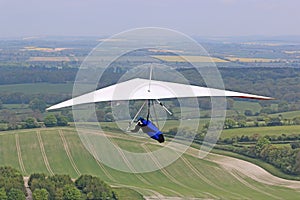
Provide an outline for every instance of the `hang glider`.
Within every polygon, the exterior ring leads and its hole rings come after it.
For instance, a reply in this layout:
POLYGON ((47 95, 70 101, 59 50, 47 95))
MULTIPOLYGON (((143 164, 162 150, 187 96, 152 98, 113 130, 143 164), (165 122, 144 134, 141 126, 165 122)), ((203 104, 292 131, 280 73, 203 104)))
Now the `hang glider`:
POLYGON ((145 79, 136 78, 109 86, 71 99, 52 106, 47 109, 48 111, 67 107, 72 106, 91 103, 111 101, 132 100, 151 100, 166 99, 177 98, 200 97, 234 97, 254 99, 263 100, 271 100, 274 98, 237 92, 210 88, 184 84, 169 82, 145 79))

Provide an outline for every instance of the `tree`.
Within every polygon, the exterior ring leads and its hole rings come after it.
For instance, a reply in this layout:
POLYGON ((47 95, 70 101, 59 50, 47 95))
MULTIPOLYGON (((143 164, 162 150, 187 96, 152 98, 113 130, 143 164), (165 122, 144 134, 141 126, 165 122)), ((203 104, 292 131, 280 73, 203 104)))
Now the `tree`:
POLYGON ((114 118, 112 113, 110 112, 108 113, 106 113, 104 117, 104 118, 106 122, 110 122, 114 121, 114 118))
POLYGON ((56 117, 57 121, 57 125, 60 126, 68 126, 68 121, 67 117, 66 117, 62 115, 57 115, 56 117))
POLYGON ((31 174, 29 178, 28 183, 29 187, 33 190, 33 188, 31 188, 32 184, 32 181, 35 179, 43 181, 47 180, 46 179, 46 175, 42 173, 33 173, 35 174, 31 174))
POLYGON ((267 146, 271 144, 271 142, 266 137, 262 137, 260 138, 259 138, 255 146, 255 151, 257 155, 260 155, 261 151, 267 146))
POLYGON ((3 107, 3 103, 0 99, 0 109, 4 108, 3 107))
POLYGON ((227 108, 228 110, 232 110, 234 107, 234 100, 230 98, 229 98, 226 100, 227 104, 227 108))
POLYGON ((227 129, 233 128, 236 124, 236 122, 232 119, 228 118, 230 119, 226 119, 224 124, 224 128, 227 129))
POLYGON ((65 185, 63 189, 63 200, 82 200, 82 196, 80 190, 77 189, 74 185, 68 184, 69 185, 65 185))
MULTIPOLYGON (((105 112, 102 110, 97 110, 96 112, 97 120, 100 122, 104 121, 105 112)), ((94 119, 94 114, 93 117, 94 119)))
POLYGON ((293 118, 293 123, 296 125, 300 125, 300 117, 297 117, 293 118))
POLYGON ((100 179, 98 177, 94 177, 89 175, 83 175, 79 177, 75 182, 76 187, 86 196, 88 200, 97 199, 117 199, 116 196, 116 195, 112 190, 110 186, 105 183, 100 179))
POLYGON ((49 194, 47 190, 45 189, 35 189, 33 193, 32 192, 33 200, 48 200, 49 196, 49 194))
POLYGON ((282 123, 279 117, 273 117, 275 118, 270 118, 270 119, 267 124, 267 126, 281 126, 282 124, 282 123))
POLYGON ((24 127, 27 128, 35 128, 39 127, 39 125, 36 120, 35 118, 31 117, 30 117, 26 119, 25 122, 24 127))
POLYGON ((57 125, 57 120, 54 114, 49 114, 51 115, 47 115, 44 119, 44 123, 46 127, 53 127, 57 125))
POLYGON ((7 196, 6 192, 4 188, 0 188, 0 200, 7 200, 8 197, 7 196))
POLYGON ((253 116, 253 112, 250 110, 245 110, 244 114, 247 116, 253 116))
POLYGON ((18 189, 12 188, 8 193, 7 197, 8 196, 7 200, 24 200, 26 199, 25 195, 22 191, 18 189))
POLYGON ((67 116, 68 121, 74 121, 72 112, 71 112, 68 110, 63 110, 61 111, 61 115, 65 116, 66 118, 67 116))
POLYGON ((8 196, 8 192, 13 188, 16 189, 20 191, 25 195, 25 190, 23 178, 21 173, 17 170, 11 167, 0 167, 0 188, 4 188, 8 196))
POLYGON ((199 107, 206 110, 210 110, 212 106, 211 99, 209 98, 201 98, 201 101, 199 101, 199 107))
POLYGON ((288 102, 284 101, 282 103, 281 101, 278 105, 278 112, 284 112, 289 111, 289 106, 288 102))
POLYGON ((66 185, 72 184, 73 183, 71 177, 68 175, 61 175, 55 174, 57 175, 50 176, 49 179, 50 180, 53 182, 56 188, 62 188, 66 185))
POLYGON ((37 98, 33 99, 31 102, 30 100, 29 107, 30 108, 35 111, 37 110, 43 113, 43 111, 44 113, 47 106, 45 102, 46 101, 44 101, 40 99, 37 98))

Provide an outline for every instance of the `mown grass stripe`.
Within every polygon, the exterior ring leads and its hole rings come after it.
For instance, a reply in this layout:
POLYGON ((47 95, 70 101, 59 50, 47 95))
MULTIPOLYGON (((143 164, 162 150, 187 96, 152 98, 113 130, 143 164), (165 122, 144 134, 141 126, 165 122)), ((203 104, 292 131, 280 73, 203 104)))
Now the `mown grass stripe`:
POLYGON ((26 169, 25 169, 22 157, 20 145, 19 140, 19 135, 17 134, 15 134, 16 147, 17 151, 18 159, 20 167, 21 170, 23 174, 27 174, 26 169))
POLYGON ((241 197, 239 198, 243 198, 243 196, 239 194, 232 192, 228 191, 217 185, 200 173, 190 162, 186 159, 184 155, 181 155, 180 159, 184 162, 191 171, 199 178, 207 184, 213 187, 222 191, 231 193, 232 194, 241 197))
POLYGON ((36 131, 37 137, 39 142, 40 148, 43 158, 45 165, 48 171, 51 175, 54 175, 54 173, 51 168, 48 160, 47 157, 44 147, 40 132, 41 131, 36 131))
POLYGON ((136 175, 136 171, 135 169, 131 164, 126 157, 124 153, 120 147, 113 143, 113 144, 117 150, 124 161, 125 163, 128 167, 140 181, 148 185, 152 185, 150 183, 141 176, 137 174, 136 175))
POLYGON ((249 183, 244 179, 241 177, 237 171, 232 171, 231 174, 233 176, 244 185, 245 185, 245 186, 250 188, 256 192, 262 193, 273 198, 274 199, 283 199, 281 198, 280 198, 269 193, 260 189, 249 183))
POLYGON ((59 130, 59 134, 63 143, 64 148, 71 164, 73 168, 79 177, 81 174, 81 173, 77 167, 73 159, 71 154, 67 143, 63 133, 62 130, 59 130))
POLYGON ((100 163, 98 158, 97 160, 97 157, 95 149, 93 145, 93 144, 90 143, 87 137, 83 136, 80 138, 86 141, 83 143, 87 144, 86 147, 87 149, 88 147, 88 150, 92 155, 97 164, 108 178, 113 182, 117 182, 110 173, 106 169, 101 162, 100 163))
POLYGON ((164 169, 153 155, 151 150, 149 149, 148 148, 146 145, 143 144, 141 145, 149 155, 152 160, 155 164, 166 177, 172 182, 183 187, 187 187, 178 181, 172 176, 164 169))

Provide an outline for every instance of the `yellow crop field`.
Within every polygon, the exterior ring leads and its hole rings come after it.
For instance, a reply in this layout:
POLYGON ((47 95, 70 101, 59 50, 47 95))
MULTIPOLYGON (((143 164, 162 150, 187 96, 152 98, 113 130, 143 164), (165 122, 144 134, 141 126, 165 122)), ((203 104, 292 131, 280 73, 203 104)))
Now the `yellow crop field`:
POLYGON ((31 57, 26 61, 33 62, 64 62, 62 61, 69 62, 70 60, 70 58, 65 56, 63 57, 31 57))
POLYGON ((230 61, 235 62, 237 61, 242 62, 276 62, 281 61, 280 59, 276 59, 260 58, 253 58, 237 57, 224 57, 230 61))
POLYGON ((70 49, 71 48, 48 48, 40 47, 30 46, 26 46, 28 47, 24 47, 24 48, 20 50, 23 51, 36 51, 49 52, 49 53, 53 52, 57 52, 70 49))
POLYGON ((226 60, 220 59, 220 58, 205 56, 153 56, 151 57, 156 58, 164 61, 171 62, 219 62, 217 63, 224 62, 229 62, 226 60))
POLYGON ((284 53, 289 54, 300 54, 300 51, 284 51, 284 53))

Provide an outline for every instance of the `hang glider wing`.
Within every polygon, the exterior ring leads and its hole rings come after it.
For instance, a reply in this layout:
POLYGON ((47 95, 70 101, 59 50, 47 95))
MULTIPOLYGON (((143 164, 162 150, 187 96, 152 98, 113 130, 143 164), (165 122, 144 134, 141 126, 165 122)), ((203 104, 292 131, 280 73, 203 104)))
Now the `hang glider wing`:
POLYGON ((90 103, 110 101, 129 100, 142 100, 179 98, 194 97, 225 97, 234 97, 256 99, 265 100, 269 100, 274 99, 269 97, 255 95, 225 90, 215 89, 210 88, 191 85, 182 84, 170 82, 151 80, 151 84, 149 87, 149 80, 145 79, 136 78, 100 89, 74 98, 49 107, 47 110, 51 110, 58 109, 71 106, 85 104, 90 103))

